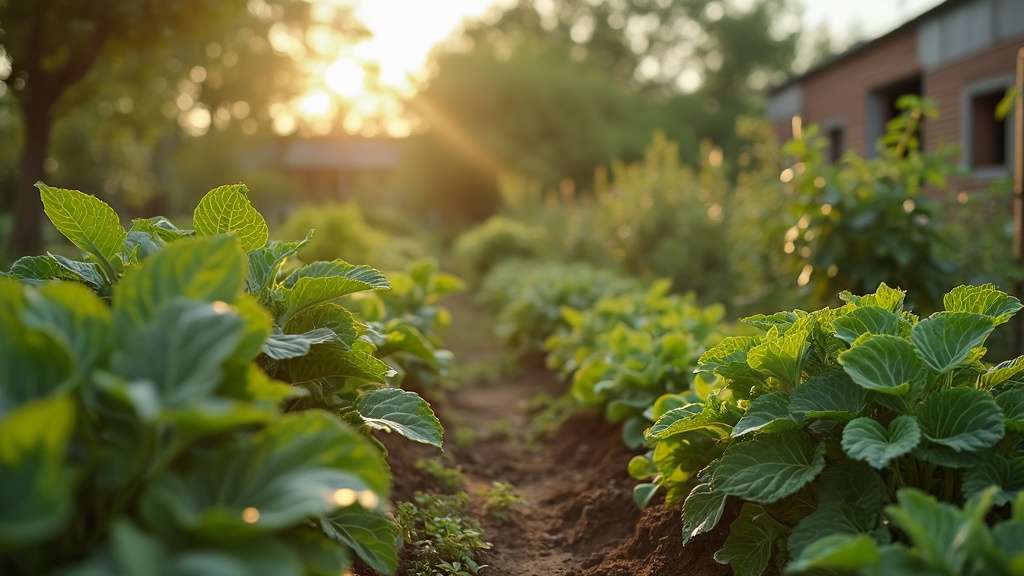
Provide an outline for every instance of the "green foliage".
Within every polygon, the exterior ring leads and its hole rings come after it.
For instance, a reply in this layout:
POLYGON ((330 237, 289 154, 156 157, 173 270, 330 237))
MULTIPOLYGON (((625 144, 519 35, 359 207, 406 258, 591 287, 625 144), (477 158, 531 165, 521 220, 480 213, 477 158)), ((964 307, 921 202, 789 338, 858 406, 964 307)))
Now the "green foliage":
MULTIPOLYGON (((654 485, 668 489, 670 502, 678 502, 684 492, 684 542, 715 527, 727 499, 736 498, 745 503, 717 560, 731 564, 737 573, 760 575, 774 557, 781 564, 793 559, 792 572, 825 568, 849 572, 868 565, 924 566, 942 573, 1004 573, 971 568, 952 557, 963 542, 936 542, 942 562, 888 543, 893 537, 885 513, 921 548, 920 539, 941 537, 951 521, 922 519, 929 496, 912 496, 908 488, 929 493, 954 506, 974 497, 966 506, 976 531, 988 531, 982 520, 994 499, 1001 506, 1022 496, 1021 449, 1018 402, 1022 384, 1012 362, 990 367, 980 362, 989 332, 1021 309, 1021 303, 990 285, 957 287, 943 299, 946 310, 921 319, 904 310, 904 292, 881 285, 875 293, 864 296, 841 293, 845 306, 808 313, 800 310, 744 319, 765 332, 761 337, 731 337, 701 355, 697 372, 719 378, 705 400, 688 404, 663 398, 652 409, 657 421, 646 433, 653 446, 653 462, 634 460, 629 471, 639 478, 654 476, 654 485), (898 495, 903 511, 883 508, 898 495)), ((1006 508, 989 512, 988 522, 1006 522, 1006 508)), ((949 504, 937 504, 943 516, 956 516, 949 504)))
POLYGON ((546 343, 548 367, 561 368, 563 375, 572 375, 571 395, 582 405, 603 410, 606 418, 613 423, 624 422, 624 439, 631 448, 643 445, 642 431, 652 423, 644 414, 660 396, 671 394, 696 401, 699 397, 693 373, 697 360, 711 342, 722 338, 718 325, 725 311, 720 305, 701 308, 695 304, 693 296, 667 295, 669 281, 660 281, 653 284, 646 294, 634 292, 601 298, 588 309, 563 308, 562 315, 567 326, 548 338, 546 343))
POLYGON ((493 268, 504 261, 517 258, 528 259, 540 257, 543 253, 542 232, 516 220, 498 215, 490 218, 486 222, 463 233, 456 240, 454 246, 454 254, 467 276, 475 282, 479 282, 493 268))
POLYGON ((315 235, 303 252, 303 260, 308 261, 331 260, 337 259, 365 262, 381 269, 392 270, 402 269, 424 254, 420 246, 395 234, 388 234, 372 225, 367 221, 359 204, 350 202, 341 204, 305 205, 292 212, 276 233, 282 238, 301 238, 310 230, 316 230, 315 235))
POLYGON ((415 464, 416 469, 428 476, 439 484, 442 491, 446 493, 453 494, 465 490, 467 479, 460 466, 451 467, 441 458, 433 458, 429 459, 418 460, 415 464))
MULTIPOLYGON (((383 524, 391 478, 381 454, 366 438, 319 410, 283 415, 279 406, 296 390, 267 378, 253 363, 269 333, 268 321, 255 311, 244 291, 245 253, 233 234, 182 239, 136 263, 137 250, 102 245, 109 224, 80 218, 73 223, 57 218, 59 228, 72 230, 91 250, 125 273, 109 291, 110 305, 85 287, 72 281, 41 282, 1 278, 0 355, 5 372, 0 394, 0 568, 5 573, 45 573, 55 570, 94 574, 151 573, 207 573, 227 567, 242 573, 272 569, 277 574, 330 574, 346 570, 355 555, 386 572, 393 572, 397 560, 390 531, 340 534, 331 527, 338 517, 358 517, 365 524, 383 524)), ((65 204, 82 199, 68 191, 49 190, 65 204)))
POLYGON ((796 262, 802 268, 798 284, 811 286, 818 303, 843 290, 864 293, 883 281, 907 289, 918 298, 918 304, 929 309, 937 309, 942 292, 949 287, 953 266, 941 256, 946 235, 939 222, 940 205, 922 193, 925 186, 944 187, 954 167, 955 148, 944 147, 934 152, 923 152, 918 135, 922 120, 937 115, 934 102, 905 95, 896 102, 902 113, 889 122, 886 133, 879 139, 877 157, 864 159, 851 150, 836 165, 828 164, 824 155, 826 144, 813 127, 807 130, 804 138, 791 141, 785 149, 797 162, 783 172, 782 179, 793 198, 795 224, 785 234, 785 252, 800 257, 796 262))
POLYGON ((494 481, 491 487, 481 490, 481 495, 485 497, 484 508, 484 512, 491 514, 499 519, 507 519, 519 507, 527 504, 526 500, 521 496, 515 493, 515 487, 510 483, 494 481))
MULTIPOLYGON (((377 269, 336 260, 291 266, 289 261, 312 240, 312 231, 303 241, 288 243, 268 241, 267 226, 262 216, 250 205, 245 185, 222 186, 209 192, 198 205, 192 218, 196 230, 179 230, 163 218, 135 219, 129 232, 124 231, 112 210, 98 199, 77 191, 56 189, 40 184, 45 208, 57 229, 82 248, 87 257, 82 262, 52 255, 20 259, 11 272, 32 282, 66 278, 89 285, 101 295, 108 295, 114 286, 134 296, 125 315, 138 324, 155 308, 176 295, 208 294, 227 302, 243 285, 249 295, 238 306, 255 322, 251 337, 260 341, 258 362, 268 375, 303 388, 303 394, 289 401, 287 409, 319 408, 342 414, 355 426, 397 432, 413 440, 440 447, 443 429, 427 403, 414 393, 387 387, 392 373, 372 339, 361 337, 368 328, 335 300, 344 296, 391 287, 387 279, 377 269), (166 283, 153 285, 135 270, 141 262, 163 253, 164 246, 194 242, 193 237, 214 237, 228 232, 239 238, 246 257, 241 263, 230 250, 176 252, 177 257, 156 260, 167 276, 180 271, 187 284, 166 283)), ((424 348, 429 341, 414 328, 395 318, 381 337, 385 342, 395 334, 405 348, 424 348)))
POLYGON ((409 573, 426 576, 475 576, 482 567, 475 557, 479 551, 490 549, 491 545, 482 540, 483 532, 478 522, 468 514, 469 497, 465 492, 449 495, 439 495, 416 492, 413 502, 398 502, 395 518, 400 538, 406 546, 412 547, 412 560, 409 573))
POLYGON ((512 260, 498 266, 484 280, 480 293, 485 302, 499 309, 497 333, 517 351, 541 350, 546 339, 567 324, 561 312, 565 308, 586 310, 603 297, 626 293, 637 288, 635 281, 584 263, 565 264, 546 262, 512 260))

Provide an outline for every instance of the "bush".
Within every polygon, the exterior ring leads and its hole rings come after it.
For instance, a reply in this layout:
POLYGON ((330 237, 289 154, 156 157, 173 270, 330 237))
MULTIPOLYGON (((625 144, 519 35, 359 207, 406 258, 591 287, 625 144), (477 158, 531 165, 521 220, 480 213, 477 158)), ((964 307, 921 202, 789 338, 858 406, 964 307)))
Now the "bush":
POLYGON ((543 257, 542 233, 537 229, 512 219, 500 216, 493 216, 481 225, 465 232, 458 237, 454 245, 454 255, 464 273, 473 283, 477 283, 495 267, 505 261, 518 258, 525 259, 543 257))

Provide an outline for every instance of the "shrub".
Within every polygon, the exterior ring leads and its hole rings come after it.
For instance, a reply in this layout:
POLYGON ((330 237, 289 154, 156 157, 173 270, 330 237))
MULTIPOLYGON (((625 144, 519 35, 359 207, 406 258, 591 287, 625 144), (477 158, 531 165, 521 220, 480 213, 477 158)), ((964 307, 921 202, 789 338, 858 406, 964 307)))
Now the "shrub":
POLYGON ((457 238, 454 247, 454 254, 465 274, 472 282, 476 283, 486 276, 488 272, 499 264, 507 260, 519 258, 536 258, 543 255, 542 242, 542 233, 537 229, 512 219, 500 216, 489 218, 484 224, 465 232, 457 238))

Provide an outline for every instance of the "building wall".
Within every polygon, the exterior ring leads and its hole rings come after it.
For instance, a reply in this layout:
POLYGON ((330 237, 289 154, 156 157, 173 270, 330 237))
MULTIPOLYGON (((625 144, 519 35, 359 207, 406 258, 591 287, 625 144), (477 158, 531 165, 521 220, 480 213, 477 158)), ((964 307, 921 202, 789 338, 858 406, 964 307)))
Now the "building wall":
POLYGON ((844 150, 852 149, 866 156, 874 148, 869 128, 869 95, 875 90, 912 77, 920 73, 916 52, 916 40, 913 30, 906 30, 885 38, 810 76, 803 81, 803 124, 817 123, 825 128, 842 124, 844 150))

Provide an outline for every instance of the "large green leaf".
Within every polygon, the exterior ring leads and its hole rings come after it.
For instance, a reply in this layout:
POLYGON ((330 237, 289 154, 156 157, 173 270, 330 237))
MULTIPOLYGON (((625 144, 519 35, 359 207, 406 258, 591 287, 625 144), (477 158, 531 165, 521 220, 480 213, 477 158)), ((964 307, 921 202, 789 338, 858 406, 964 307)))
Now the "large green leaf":
POLYGON ((261 351, 274 360, 283 360, 302 357, 310 351, 312 345, 338 341, 336 334, 328 328, 317 328, 301 334, 272 333, 263 344, 261 351))
POLYGON ((842 447, 850 458, 864 461, 878 469, 886 467, 892 460, 910 452, 920 443, 921 431, 915 419, 911 416, 904 415, 896 418, 890 423, 887 430, 881 423, 869 417, 857 418, 848 423, 843 431, 842 447))
POLYGON ((388 432, 393 430, 411 440, 435 446, 440 448, 443 440, 443 428, 427 402, 416 393, 393 388, 383 388, 365 393, 356 400, 355 407, 366 424, 370 427, 388 432))
POLYGON ((888 394, 904 395, 922 386, 927 376, 927 370, 911 343, 896 336, 882 335, 861 337, 856 345, 839 356, 838 360, 846 372, 856 384, 866 389, 888 394))
POLYGON ((332 262, 316 262, 299 269, 287 278, 284 284, 284 301, 286 308, 284 315, 285 322, 300 311, 311 306, 339 298, 354 293, 369 290, 391 288, 386 278, 378 271, 367 266, 355 266, 339 261, 332 262))
POLYGON ((966 312, 939 312, 917 323, 912 329, 911 340, 915 345, 922 360, 932 368, 940 373, 948 372, 965 360, 974 348, 980 346, 995 327, 994 319, 981 314, 966 312))
POLYGON ((56 254, 48 254, 62 270, 61 278, 69 279, 83 283, 105 296, 109 295, 109 291, 112 285, 112 281, 108 280, 104 275, 99 265, 95 263, 75 260, 56 254))
POLYGON ((325 533, 332 539, 345 545, 354 551, 369 566, 378 572, 385 574, 393 574, 397 567, 397 554, 395 537, 389 520, 382 515, 366 511, 357 506, 349 506, 338 510, 321 520, 321 525, 325 533))
POLYGON ((0 554, 45 541, 56 534, 69 519, 74 511, 74 491, 78 472, 68 464, 68 446, 74 430, 75 419, 73 398, 65 395, 58 395, 25 404, 0 418, 0 523, 0 554))
POLYGON ((721 518, 724 508, 727 494, 713 490, 709 483, 701 483, 694 487, 685 500, 683 506, 683 546, 687 544, 691 538, 710 531, 715 527, 721 518))
POLYGON ((303 241, 291 242, 269 241, 265 247, 249 250, 247 254, 249 266, 248 275, 246 281, 248 291, 253 294, 262 295, 277 281, 281 269, 287 259, 295 255, 311 241, 314 233, 311 229, 303 241))
POLYGON ((969 468, 964 475, 963 490, 964 497, 969 500, 992 486, 996 487, 998 491, 993 494, 993 505, 1000 506, 1013 502, 1024 490, 1024 458, 1008 459, 1000 455, 994 454, 984 459, 976 465, 969 468))
POLYGON ((746 411, 734 427, 731 436, 736 437, 753 432, 762 430, 770 432, 796 427, 797 423, 790 417, 789 399, 783 392, 772 392, 756 398, 750 403, 746 411))
POLYGON ((24 322, 27 327, 46 333, 55 341, 60 342, 71 353, 78 375, 84 379, 92 371, 107 352, 113 338, 110 308, 93 293, 82 285, 70 283, 52 283, 40 287, 38 293, 29 293, 28 306, 23 315, 24 322))
POLYGON ((744 387, 748 390, 752 387, 761 383, 764 379, 763 375, 750 367, 747 362, 748 352, 760 342, 760 338, 750 337, 727 337, 703 354, 698 361, 696 372, 709 375, 708 381, 714 381, 714 375, 720 376, 738 387, 744 387))
POLYGON ((240 249, 236 238, 224 235, 211 237, 189 238, 178 241, 148 259, 137 268, 129 270, 114 291, 114 311, 137 325, 144 324, 166 303, 175 298, 186 298, 203 301, 220 301, 233 304, 242 289, 245 276, 245 257, 240 249))
POLYGON ((327 328, 334 332, 340 343, 347 347, 351 346, 359 336, 365 331, 365 327, 354 318, 351 312, 342 306, 332 303, 322 303, 305 309, 291 317, 285 325, 283 330, 287 334, 299 334, 322 328, 327 328))
POLYGON ((221 303, 208 304, 185 300, 177 300, 163 306, 153 320, 136 331, 123 335, 124 341, 111 360, 111 367, 141 394, 155 394, 163 406, 176 407, 201 400, 212 394, 220 383, 224 362, 235 350, 245 333, 245 323, 231 308, 221 303), (152 392, 142 392, 148 388, 152 392))
POLYGON ((951 312, 966 312, 980 314, 990 317, 998 325, 1006 322, 1016 313, 1021 310, 1022 306, 1018 300, 997 289, 993 284, 987 284, 980 286, 958 286, 944 296, 943 301, 945 310, 951 312))
POLYGON ((933 442, 943 445, 958 451, 974 452, 994 445, 1004 437, 1005 429, 1002 411, 990 395, 985 392, 968 388, 954 388, 939 392, 929 397, 916 408, 915 414, 924 436, 933 442))
POLYGON ((20 258, 11 266, 10 274, 22 280, 32 284, 38 284, 53 279, 73 279, 57 262, 53 256, 49 255, 27 256, 20 258))
POLYGON ((805 572, 816 574, 821 573, 853 573, 860 569, 867 569, 869 573, 877 573, 877 568, 880 564, 880 556, 876 543, 871 536, 864 534, 833 533, 815 540, 804 547, 801 552, 786 568, 786 574, 805 572))
POLYGON ((861 306, 832 321, 837 337, 845 341, 849 344, 853 344, 859 337, 866 333, 877 335, 898 335, 899 331, 900 318, 896 314, 877 306, 861 306))
POLYGON ((855 535, 860 534, 870 534, 875 530, 881 518, 881 514, 864 510, 841 502, 822 502, 821 507, 802 519, 793 529, 788 540, 788 551, 791 556, 799 556, 805 548, 819 538, 835 534, 855 535))
POLYGON ((889 287, 883 281, 873 294, 859 296, 851 294, 849 291, 842 291, 839 296, 844 301, 855 305, 859 307, 864 306, 876 306, 893 313, 900 314, 903 310, 903 306, 906 292, 902 290, 889 287))
POLYGON ((368 510, 381 511, 389 486, 389 473, 380 454, 367 439, 342 425, 335 417, 320 411, 309 411, 283 417, 244 442, 224 444, 187 470, 175 472, 167 471, 155 477, 142 496, 142 515, 149 529, 165 534, 184 531, 205 542, 233 542, 291 527, 296 527, 358 501, 368 510))
POLYGON ((269 237, 268 228, 264 219, 251 204, 247 196, 248 188, 242 184, 219 186, 207 193, 200 202, 193 213, 193 225, 197 234, 204 236, 233 233, 237 236, 243 250, 248 251, 264 247, 269 237))
POLYGON ((712 486, 716 490, 754 502, 766 504, 777 501, 798 491, 822 471, 825 465, 825 445, 820 443, 816 444, 802 431, 788 430, 778 434, 761 434, 748 441, 734 443, 724 453, 713 474, 712 486))
POLYGON ((744 505, 738 518, 733 522, 730 533, 723 547, 714 554, 714 560, 722 564, 731 564, 735 576, 760 576, 770 561, 775 541, 785 533, 785 527, 774 520, 760 507, 748 503, 744 505))
POLYGON ((1024 432, 1024 389, 1014 389, 1003 393, 995 398, 997 404, 1003 412, 1006 428, 1015 432, 1024 432))
POLYGON ((938 502, 935 497, 915 489, 909 488, 898 491, 897 497, 899 505, 887 507, 886 512, 893 522, 908 535, 918 554, 934 571, 945 574, 962 574, 967 554, 965 550, 976 544, 977 534, 983 527, 984 510, 969 505, 962 511, 944 502, 938 502))
POLYGON ((777 329, 773 328, 758 345, 750 349, 747 353, 747 362, 751 368, 769 374, 785 383, 791 388, 796 387, 800 382, 801 370, 803 357, 808 348, 808 338, 813 320, 808 317, 800 320, 790 328, 782 335, 777 335, 777 329))
POLYGON ((57 229, 74 244, 94 259, 103 270, 108 280, 112 282, 115 278, 120 264, 119 255, 127 233, 121 225, 118 216, 111 207, 96 197, 77 191, 50 187, 40 182, 35 185, 40 191, 45 213, 57 229))
POLYGON ((385 363, 371 355, 357 350, 346 350, 334 344, 324 344, 313 347, 304 357, 287 360, 288 370, 292 383, 297 384, 319 380, 325 378, 343 378, 352 377, 375 382, 384 383, 389 369, 385 363))
POLYGON ((796 421, 821 418, 847 420, 854 418, 866 407, 868 391, 854 382, 844 371, 832 371, 814 374, 790 394, 789 410, 796 421))
POLYGON ((1024 371, 1024 356, 1020 356, 1012 360, 1008 360, 990 368, 980 376, 980 388, 985 389, 990 389, 1019 375, 1024 371))
POLYGON ((721 405, 708 401, 703 404, 697 403, 670 410, 663 415, 650 429, 646 434, 649 438, 664 439, 681 433, 699 430, 715 438, 726 438, 732 433, 732 426, 736 420, 735 415, 722 410, 721 405))

